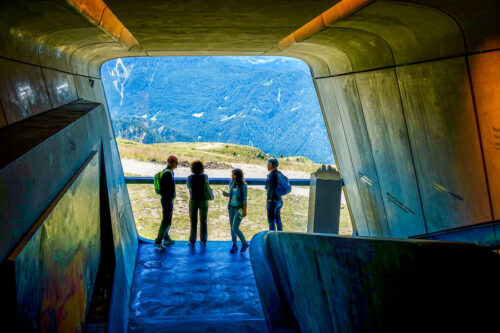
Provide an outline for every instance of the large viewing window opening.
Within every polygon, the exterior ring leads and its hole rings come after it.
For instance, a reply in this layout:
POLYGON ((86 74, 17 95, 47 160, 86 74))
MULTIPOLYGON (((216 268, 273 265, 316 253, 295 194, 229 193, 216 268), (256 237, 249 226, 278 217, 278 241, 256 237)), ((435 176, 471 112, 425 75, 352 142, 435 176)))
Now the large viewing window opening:
MULTIPOLYGON (((205 165, 205 172, 209 178, 230 178, 232 169, 236 167, 243 169, 246 178, 266 179, 267 173, 267 159, 274 157, 278 158, 281 170, 289 179, 306 179, 323 164, 334 164, 332 151, 309 69, 303 61, 284 57, 145 57, 116 59, 106 62, 100 69, 113 126, 117 140, 125 176, 153 177, 155 173, 163 169, 170 154, 176 155, 181 163, 175 173, 176 178, 190 175, 189 163, 199 158, 205 165)), ((152 184, 129 184, 128 188, 138 232, 143 238, 155 239, 162 218, 160 198, 155 192, 152 184)), ((309 187, 294 186, 292 193, 285 196, 282 210, 283 230, 305 232, 307 228, 309 187)), ((266 192, 262 184, 249 187, 248 200, 248 215, 241 224, 241 230, 249 237, 260 231, 268 230, 266 210, 266 192)), ((216 199, 210 202, 208 217, 208 240, 230 240, 230 231, 227 210, 227 198, 222 196, 223 185, 212 185, 216 199)), ((185 184, 178 184, 170 236, 175 239, 187 240, 189 236, 189 193, 185 184)), ((352 226, 345 200, 341 201, 340 234, 352 234, 352 226)))

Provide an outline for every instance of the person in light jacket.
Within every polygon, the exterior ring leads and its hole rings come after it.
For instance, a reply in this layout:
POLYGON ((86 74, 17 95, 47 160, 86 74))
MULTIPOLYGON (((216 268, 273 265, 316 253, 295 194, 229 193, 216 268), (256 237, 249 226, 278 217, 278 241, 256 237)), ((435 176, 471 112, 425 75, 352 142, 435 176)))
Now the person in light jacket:
POLYGON ((243 218, 247 215, 247 191, 248 193, 247 185, 244 180, 243 170, 237 168, 232 171, 232 179, 229 185, 229 192, 223 191, 223 195, 229 198, 228 208, 231 231, 231 236, 233 244, 230 253, 234 253, 238 250, 237 237, 239 237, 242 244, 240 252, 244 252, 248 249, 249 245, 239 227, 243 218))

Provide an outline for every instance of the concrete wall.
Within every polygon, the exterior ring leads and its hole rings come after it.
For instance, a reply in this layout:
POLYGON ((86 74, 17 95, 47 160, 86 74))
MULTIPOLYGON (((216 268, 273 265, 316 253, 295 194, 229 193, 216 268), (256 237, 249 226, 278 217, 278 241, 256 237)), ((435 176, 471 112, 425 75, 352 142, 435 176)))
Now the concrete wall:
MULTIPOLYGON (((109 328, 119 331, 127 330, 128 304, 135 265, 135 260, 138 243, 132 212, 114 137, 107 112, 101 104, 81 100, 25 120, 0 130, 1 143, 0 148, 5 152, 13 151, 13 154, 5 154, 10 160, 3 158, 0 171, 0 227, 3 245, 0 250, 0 257, 3 262, 64 187, 94 150, 99 152, 101 168, 100 172, 105 173, 106 185, 105 191, 100 191, 99 186, 86 195, 97 197, 101 204, 109 202, 108 215, 100 217, 109 219, 112 231, 116 266, 115 268, 109 328), (106 194, 109 198, 102 198, 102 193, 106 194)), ((66 240, 70 243, 82 241, 77 237, 66 240)), ((75 208, 70 213, 77 212, 78 203, 74 202, 75 208)))
POLYGON ((0 3, 0 123, 2 134, 11 133, 16 142, 9 146, 2 141, 2 152, 11 157, 7 164, 2 164, 1 175, 0 217, 3 236, 6 241, 0 250, 0 255, 3 261, 9 253, 93 150, 99 151, 104 168, 109 206, 108 211, 111 220, 116 264, 114 276, 109 329, 113 331, 126 331, 128 316, 128 304, 135 263, 138 240, 119 155, 111 125, 99 71, 104 61, 119 55, 145 55, 130 51, 112 36, 81 14, 66 1, 50 0, 39 2, 5 1, 0 3), (98 102, 91 105, 94 110, 76 121, 43 137, 45 129, 60 127, 65 112, 69 113, 90 107, 88 103, 73 103, 80 99, 98 102), (31 131, 42 133, 43 140, 30 140, 23 146, 23 133, 32 126, 31 131), (13 155, 8 155, 9 151, 18 151, 13 155))
POLYGON ((499 256, 489 250, 472 244, 415 240, 393 240, 374 238, 268 232, 261 232, 254 237, 250 247, 252 263, 258 288, 268 327, 271 332, 353 332, 458 331, 464 327, 470 327, 478 331, 486 331, 495 325, 496 311, 489 301, 499 295, 496 278, 499 273, 499 256))
POLYGON ((498 194, 500 190, 498 178, 500 155, 499 105, 500 31, 492 22, 500 11, 499 4, 492 1, 419 1, 374 1, 353 14, 333 22, 322 30, 281 52, 309 61, 340 170, 346 183, 345 191, 358 235, 405 237, 425 235, 462 227, 481 226, 500 219, 498 194))

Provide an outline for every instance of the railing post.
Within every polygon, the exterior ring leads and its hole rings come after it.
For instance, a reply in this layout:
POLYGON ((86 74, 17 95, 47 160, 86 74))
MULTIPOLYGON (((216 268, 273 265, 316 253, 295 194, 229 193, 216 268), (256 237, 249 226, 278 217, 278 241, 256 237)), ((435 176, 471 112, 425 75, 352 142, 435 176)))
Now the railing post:
POLYGON ((308 219, 307 233, 325 233, 338 234, 339 230, 340 207, 341 201, 342 183, 342 179, 338 171, 330 166, 323 166, 314 173, 311 173, 308 219))

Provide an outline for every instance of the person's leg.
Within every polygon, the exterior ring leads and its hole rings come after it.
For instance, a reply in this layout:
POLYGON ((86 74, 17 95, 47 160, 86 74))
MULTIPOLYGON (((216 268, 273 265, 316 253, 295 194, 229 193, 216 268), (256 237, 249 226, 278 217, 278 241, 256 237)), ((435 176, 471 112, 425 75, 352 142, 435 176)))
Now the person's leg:
POLYGON ((239 228, 240 225, 243 218, 239 213, 236 213, 233 220, 232 228, 232 232, 236 234, 240 239, 242 243, 246 243, 245 237, 239 228))
POLYGON ((233 226, 232 228, 234 217, 235 219, 236 211, 237 211, 236 209, 232 207, 228 207, 229 218, 230 226, 231 238, 233 243, 235 243, 237 242, 237 238, 236 234, 233 230, 233 226))
POLYGON ((173 209, 173 205, 172 201, 168 200, 164 200, 162 197, 161 201, 163 218, 162 219, 157 237, 155 240, 155 244, 161 244, 163 238, 164 239, 169 239, 168 232, 170 228, 172 220, 173 209))
POLYGON ((278 232, 283 230, 282 225, 281 217, 280 212, 283 205, 283 203, 282 202, 278 202, 276 205, 275 212, 275 219, 278 232))
POLYGON ((206 244, 208 236, 207 233, 208 233, 207 229, 207 225, 208 205, 209 207, 208 201, 202 201, 200 204, 200 240, 201 242, 206 244))
POLYGON ((271 201, 267 203, 267 213, 269 226, 269 230, 273 231, 276 230, 275 225, 275 202, 273 201, 271 201))
POLYGON ((189 204, 190 220, 191 227, 190 232, 189 243, 194 244, 195 244, 197 236, 197 228, 198 210, 198 206, 196 201, 194 200, 190 200, 189 204))

